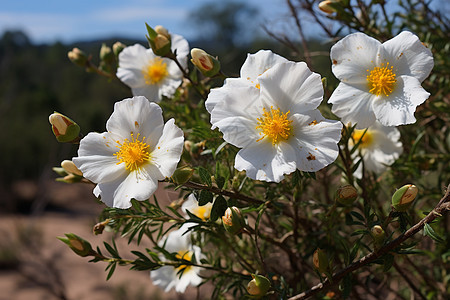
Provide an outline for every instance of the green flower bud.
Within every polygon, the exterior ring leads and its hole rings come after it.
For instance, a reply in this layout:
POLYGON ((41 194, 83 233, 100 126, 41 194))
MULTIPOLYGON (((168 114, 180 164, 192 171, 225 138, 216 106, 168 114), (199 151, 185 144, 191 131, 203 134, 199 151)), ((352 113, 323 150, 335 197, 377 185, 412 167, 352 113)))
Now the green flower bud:
POLYGON ((203 50, 197 48, 193 48, 191 51, 191 55, 192 57, 191 61, 201 72, 204 76, 211 77, 217 74, 220 70, 220 62, 215 58, 210 55, 203 50))
POLYGON ((333 3, 338 1, 329 0, 325 0, 325 1, 320 2, 318 6, 319 8, 319 9, 328 14, 332 14, 332 13, 336 12, 336 9, 329 4, 333 3))
POLYGON ((85 67, 87 62, 88 62, 88 58, 85 53, 78 48, 73 48, 72 50, 68 52, 68 57, 72 63, 82 67, 85 67))
POLYGON ((56 112, 55 112, 49 116, 49 121, 52 126, 52 130, 56 138, 60 142, 64 142, 77 143, 80 139, 80 127, 72 120, 66 116, 56 112))
POLYGON ((376 225, 372 227, 371 232, 372 237, 374 241, 374 244, 376 249, 383 245, 385 237, 385 232, 381 226, 377 225, 376 225))
POLYGON ((92 255, 95 253, 92 248, 89 242, 74 234, 65 234, 67 238, 60 237, 56 237, 60 240, 66 244, 78 255, 82 257, 86 257, 87 256, 92 255))
POLYGON ((124 44, 120 42, 117 42, 113 44, 112 49, 115 56, 118 57, 118 56, 123 49, 126 48, 126 44, 125 46, 124 44))
POLYGON ((171 38, 166 29, 162 27, 157 28, 159 32, 156 31, 152 28, 146 23, 146 24, 148 35, 146 36, 149 44, 153 51, 155 55, 162 56, 166 56, 171 53, 171 38))
POLYGON ((224 228, 231 234, 236 234, 238 233, 242 230, 245 225, 245 221, 239 209, 238 208, 233 206, 232 208, 228 207, 224 215, 222 218, 224 228))
POLYGON ((267 294, 267 293, 271 286, 270 280, 261 275, 259 275, 251 274, 251 275, 253 279, 248 283, 247 288, 248 293, 256 298, 260 298, 267 294))
POLYGON ((179 185, 186 183, 192 176, 195 170, 187 166, 182 166, 184 167, 177 168, 171 177, 174 182, 179 185))
POLYGON ((106 64, 110 64, 115 61, 113 60, 115 59, 114 54, 111 48, 104 43, 103 43, 101 47, 99 56, 101 61, 104 61, 106 64))
POLYGON ((53 167, 52 169, 57 175, 58 173, 58 175, 63 177, 68 175, 67 171, 64 168, 60 167, 53 167))
POLYGON ((404 212, 410 208, 412 204, 418 193, 418 189, 415 185, 409 184, 407 184, 402 187, 395 192, 392 197, 392 205, 395 209, 395 210, 400 212, 404 212))
POLYGON ((351 185, 344 185, 346 186, 341 186, 336 192, 335 198, 338 203, 345 205, 349 205, 351 204, 357 199, 358 195, 356 188, 351 185))
POLYGON ((325 273, 328 271, 329 267, 329 261, 327 255, 325 251, 319 248, 317 249, 316 249, 313 255, 313 264, 316 269, 321 273, 325 273))

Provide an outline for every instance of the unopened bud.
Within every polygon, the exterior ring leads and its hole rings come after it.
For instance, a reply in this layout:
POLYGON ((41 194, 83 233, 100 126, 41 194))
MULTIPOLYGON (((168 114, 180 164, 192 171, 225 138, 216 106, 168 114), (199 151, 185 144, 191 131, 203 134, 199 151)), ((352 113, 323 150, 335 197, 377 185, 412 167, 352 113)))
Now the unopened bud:
POLYGON ((319 8, 319 9, 328 14, 332 14, 332 13, 336 12, 336 9, 331 6, 330 4, 335 2, 337 1, 330 0, 327 0, 320 2, 318 6, 319 8))
POLYGON ((71 160, 63 160, 61 163, 61 167, 68 173, 80 176, 83 176, 82 172, 81 172, 71 160))
POLYGON ((187 166, 184 166, 177 169, 176 169, 171 178, 175 183, 180 185, 186 183, 192 176, 195 170, 187 166))
POLYGON ((222 218, 224 228, 230 233, 232 234, 236 234, 240 232, 245 225, 245 222, 243 217, 239 209, 238 208, 233 206, 232 208, 228 207, 224 215, 222 218))
POLYGON ((73 48, 72 50, 68 52, 68 57, 71 61, 73 63, 79 66, 80 66, 84 67, 86 64, 88 60, 88 58, 85 53, 78 48, 73 48))
POLYGON ((109 223, 110 219, 106 219, 105 221, 95 224, 93 228, 93 232, 95 235, 102 234, 107 224, 109 223))
POLYGON ((80 137, 80 127, 72 120, 66 116, 56 112, 49 116, 49 121, 52 126, 52 130, 56 138, 60 142, 66 142, 75 143, 79 141, 80 137))
POLYGON ((220 62, 215 58, 207 53, 203 50, 198 48, 194 48, 191 50, 191 54, 192 58, 191 61, 202 73, 204 75, 208 77, 211 77, 215 75, 219 72, 220 68, 220 62))
POLYGON ((165 28, 159 28, 157 29, 161 32, 158 32, 151 27, 146 23, 146 27, 147 29, 148 35, 146 36, 149 44, 153 51, 155 55, 162 56, 166 56, 171 53, 171 39, 170 35, 165 28))
POLYGON ((328 271, 329 267, 329 263, 327 255, 325 251, 319 248, 313 253, 313 264, 316 269, 321 273, 325 273, 328 271))
POLYGON ((120 42, 117 42, 113 44, 112 49, 115 56, 118 57, 118 56, 123 49, 126 48, 126 44, 125 46, 124 44, 120 42))
POLYGON ((82 257, 89 256, 96 252, 94 252, 89 242, 74 234, 65 234, 67 238, 60 237, 56 237, 60 240, 66 244, 78 255, 82 257))
POLYGON ((356 188, 351 185, 344 185, 346 186, 341 186, 336 192, 335 198, 338 203, 345 205, 349 205, 351 204, 357 199, 358 195, 356 188))
POLYGON ((371 232, 372 237, 374 241, 375 248, 379 248, 382 244, 383 245, 385 237, 385 232, 381 226, 377 225, 376 225, 372 227, 371 232))
POLYGON ((101 47, 99 56, 101 61, 103 61, 107 64, 111 64, 114 60, 114 54, 111 48, 104 43, 103 43, 101 47))
POLYGON ((169 41, 171 38, 171 36, 166 28, 160 25, 155 26, 155 29, 154 29, 157 34, 165 36, 169 41))
POLYGON ((393 195, 392 200, 392 205, 395 209, 395 210, 400 212, 404 212, 410 208, 418 193, 418 189, 415 185, 409 184, 407 184, 402 187, 396 191, 393 195))
POLYGON ((267 294, 267 293, 271 286, 270 280, 261 275, 259 275, 251 274, 251 275, 253 279, 248 283, 247 288, 248 293, 253 296, 257 298, 260 298, 267 294))

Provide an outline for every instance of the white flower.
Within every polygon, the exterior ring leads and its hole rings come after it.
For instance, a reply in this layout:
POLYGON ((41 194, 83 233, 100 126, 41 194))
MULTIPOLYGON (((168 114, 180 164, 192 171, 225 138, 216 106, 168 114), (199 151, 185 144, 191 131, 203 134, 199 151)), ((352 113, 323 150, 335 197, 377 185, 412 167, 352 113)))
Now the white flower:
MULTIPOLYGON (((361 140, 361 141, 358 147, 364 162, 364 167, 366 170, 375 172, 376 174, 380 174, 386 170, 388 166, 392 165, 399 157, 403 151, 402 144, 400 141, 400 131, 394 127, 389 127, 381 125, 379 122, 375 122, 372 126, 371 125, 364 134, 365 129, 355 129, 352 134, 352 138, 350 141, 350 146, 354 146, 352 140, 356 143, 361 140)), ((360 165, 355 172, 355 177, 360 178, 362 177, 362 165, 360 165)), ((355 152, 355 159, 358 152, 355 152)))
MULTIPOLYGON (((117 70, 117 77, 130 87, 134 96, 146 96, 150 101, 159 102, 162 98, 162 96, 171 97, 181 83, 183 75, 181 71, 174 61, 168 58, 157 56, 153 53, 152 49, 148 49, 139 44, 127 47, 119 54, 119 66, 117 70)), ((189 46, 187 41, 182 37, 172 33, 172 52, 176 50, 177 58, 183 68, 187 69, 187 56, 189 52, 189 46)))
POLYGON ((211 89, 206 102, 205 103, 206 108, 210 114, 216 104, 222 100, 222 95, 225 89, 233 88, 237 86, 251 86, 255 88, 259 87, 258 77, 277 63, 288 62, 288 60, 268 50, 261 50, 254 54, 248 54, 247 58, 243 64, 240 71, 240 78, 230 78, 226 79, 223 86, 219 88, 211 89))
POLYGON ((338 147, 342 126, 340 122, 325 119, 317 109, 322 100, 323 94, 323 89, 320 75, 310 71, 305 63, 284 62, 275 65, 258 77, 259 89, 252 86, 239 87, 223 90, 220 95, 221 99, 212 111, 211 116, 211 122, 213 126, 217 126, 222 133, 225 141, 242 149, 238 153, 235 160, 235 169, 240 170, 247 170, 247 176, 253 179, 278 182, 282 180, 285 174, 289 174, 297 169, 310 172, 316 171, 323 168, 333 162, 338 154, 338 147))
MULTIPOLYGON (((177 292, 182 293, 184 292, 188 285, 197 286, 203 281, 199 275, 200 268, 195 266, 182 265, 176 268, 172 266, 164 266, 150 272, 150 276, 154 284, 163 288, 167 292, 174 288, 177 292), (184 271, 183 272, 180 278, 180 271, 184 271)), ((191 233, 189 232, 185 234, 187 227, 183 226, 181 228, 168 234, 167 238, 163 240, 158 244, 170 253, 176 253, 176 258, 192 261, 193 256, 195 256, 196 261, 200 261, 203 256, 201 249, 197 246, 191 244, 191 233)), ((166 260, 164 256, 159 256, 162 261, 166 260)))
POLYGON ((182 152, 184 141, 183 132, 174 123, 174 119, 171 119, 164 124, 161 109, 157 104, 149 102, 145 97, 140 96, 127 99, 115 103, 114 110, 106 124, 107 132, 101 133, 91 132, 81 140, 78 155, 73 161, 86 178, 97 184, 94 190, 95 197, 101 197, 102 202, 111 207, 122 208, 130 208, 130 199, 146 200, 154 193, 158 185, 158 181, 171 176, 176 168, 182 152))
POLYGON ((199 206, 196 197, 192 194, 190 194, 184 203, 183 203, 181 208, 187 218, 187 215, 186 211, 188 211, 204 221, 208 220, 210 216, 211 210, 213 204, 212 203, 208 203, 202 206, 199 206))
POLYGON ((341 82, 333 93, 328 102, 333 104, 332 112, 341 117, 344 124, 349 122, 357 124, 357 128, 367 128, 377 120, 384 126, 393 126, 414 123, 415 119, 414 114, 416 107, 425 101, 430 94, 422 88, 421 84, 431 71, 434 64, 431 51, 422 44, 416 35, 405 31, 382 44, 378 41, 362 33, 350 34, 334 45, 331 50, 332 70, 335 75, 341 82))

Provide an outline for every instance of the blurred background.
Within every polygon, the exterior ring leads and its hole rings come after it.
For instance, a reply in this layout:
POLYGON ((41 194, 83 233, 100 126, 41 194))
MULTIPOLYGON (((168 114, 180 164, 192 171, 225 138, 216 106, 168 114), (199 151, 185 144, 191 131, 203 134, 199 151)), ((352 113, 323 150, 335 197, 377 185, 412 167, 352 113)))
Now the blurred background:
MULTIPOLYGON (((56 174, 51 170, 62 161, 76 156, 77 146, 59 143, 55 140, 47 117, 55 111, 65 114, 75 120, 81 127, 84 134, 93 131, 103 132, 115 102, 131 96, 128 88, 71 64, 66 54, 76 46, 92 56, 92 61, 97 65, 100 47, 104 43, 110 46, 118 40, 129 46, 137 42, 147 47, 145 21, 151 26, 162 25, 170 31, 184 36, 192 47, 199 47, 220 58, 225 73, 229 76, 238 76, 239 70, 247 55, 262 49, 270 49, 293 60, 300 60, 301 52, 295 28, 290 17, 292 13, 284 0, 220 1, 205 0, 185 1, 180 0, 126 1, 78 1, 70 3, 55 1, 3 1, 0 10, 0 166, 0 291, 0 299, 135 299, 190 299, 192 294, 179 295, 165 293, 157 287, 152 287, 148 272, 131 272, 126 268, 116 271, 112 279, 106 283, 106 275, 101 264, 88 264, 86 260, 75 255, 55 237, 71 232, 96 242, 91 230, 104 206, 96 201, 92 193, 92 185, 71 185, 55 182, 56 174), (280 43, 280 39, 295 41, 290 49, 280 43)), ((317 35, 313 22, 305 31, 313 48, 319 51, 316 59, 325 66, 329 65, 329 41, 317 35)), ((177 194, 163 193, 159 198, 168 202, 176 198, 177 194)))

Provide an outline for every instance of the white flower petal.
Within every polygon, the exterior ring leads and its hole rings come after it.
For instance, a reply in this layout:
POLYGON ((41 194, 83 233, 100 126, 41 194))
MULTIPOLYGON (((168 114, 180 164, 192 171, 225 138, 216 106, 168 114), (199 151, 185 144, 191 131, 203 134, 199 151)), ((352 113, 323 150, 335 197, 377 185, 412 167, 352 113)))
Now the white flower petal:
POLYGON ((366 128, 373 124, 376 120, 374 111, 373 110, 373 100, 376 96, 368 92, 368 89, 365 84, 357 85, 351 85, 341 82, 330 97, 328 103, 333 104, 332 109, 333 113, 342 119, 342 123, 346 124, 347 123, 357 124, 357 128, 366 128))
POLYGON ((289 141, 291 145, 295 150, 297 167, 301 171, 314 172, 321 169, 335 161, 338 155, 338 142, 341 136, 342 125, 339 121, 335 121, 324 119, 320 112, 316 110, 309 112, 309 115, 304 115, 296 114, 292 116, 294 132, 294 136, 289 141))
POLYGON ((146 97, 149 101, 157 103, 161 101, 162 97, 162 93, 161 93, 158 85, 141 85, 143 86, 131 88, 133 96, 142 96, 146 97))
POLYGON ((375 66, 377 66, 381 55, 382 47, 380 42, 362 33, 354 33, 345 37, 334 45, 331 49, 332 70, 334 74, 341 82, 350 83, 366 83, 367 69, 371 70, 375 66))
POLYGON ((219 91, 223 100, 216 105, 211 113, 211 122, 214 127, 218 127, 223 134, 226 141, 238 147, 243 147, 259 139, 258 131, 255 129, 258 125, 257 118, 261 116, 263 111, 262 107, 263 107, 259 100, 259 90, 253 87, 239 87, 241 88, 228 89, 219 91), (241 96, 245 94, 245 98, 241 96))
POLYGON ((131 172, 124 178, 120 177, 113 181, 107 182, 102 182, 97 185, 101 199, 107 206, 124 209, 131 207, 131 199, 135 199, 141 201, 146 200, 157 190, 158 182, 152 178, 136 172, 131 172))
POLYGON ((275 65, 259 77, 261 92, 261 96, 264 102, 274 106, 274 108, 279 108, 284 112, 299 113, 312 110, 318 107, 323 98, 323 88, 321 78, 319 74, 311 72, 304 62, 295 63, 293 62, 286 62, 275 65))
POLYGON ((391 59, 390 63, 394 65, 396 75, 408 75, 416 78, 422 83, 429 75, 434 65, 433 57, 431 51, 421 43, 418 37, 412 33, 407 31, 403 31, 398 35, 382 44, 391 59))
POLYGON ((154 284, 164 289, 165 293, 169 291, 176 286, 178 278, 177 277, 176 272, 174 267, 168 266, 163 266, 159 268, 150 272, 150 276, 154 284))
POLYGON ((183 131, 179 127, 174 124, 174 119, 171 119, 166 122, 162 134, 157 143, 153 151, 150 155, 151 157, 151 164, 156 166, 164 177, 171 177, 176 168, 181 156, 182 150, 183 152, 184 138, 183 131))
MULTIPOLYGON (((364 147, 360 147, 360 152, 363 158, 365 170, 375 172, 376 174, 380 174, 386 170, 388 166, 392 165, 399 157, 403 151, 402 144, 400 141, 400 133, 398 129, 394 127, 389 127, 381 125, 379 122, 376 122, 368 128, 366 134, 370 134, 371 138, 371 143, 364 147)), ((354 174, 356 178, 362 178, 362 165, 360 165, 354 174)), ((353 156, 355 160, 358 154, 356 151, 353 156)))
POLYGON ((148 62, 156 57, 153 53, 151 49, 147 49, 139 44, 135 44, 135 45, 127 47, 119 54, 119 66, 117 70, 117 76, 120 80, 126 84, 131 87, 139 87, 145 85, 145 81, 142 72, 143 67, 148 64, 148 62))
MULTIPOLYGON (((242 80, 239 78, 227 78, 225 81, 223 86, 218 88, 214 88, 210 90, 207 100, 205 102, 205 106, 208 112, 211 113, 214 108, 217 104, 218 103, 222 101, 224 97, 223 96, 228 92, 226 92, 228 89, 232 91, 234 88, 239 87, 243 87, 248 86, 247 80, 242 80)), ((214 126, 213 129, 215 128, 214 126)))
POLYGON ((183 67, 185 70, 187 67, 187 60, 189 53, 190 49, 188 41, 181 36, 181 35, 171 33, 171 48, 172 52, 176 53, 177 59, 183 67))
POLYGON ((250 81, 254 81, 259 76, 272 67, 276 64, 284 62, 288 62, 288 60, 281 56, 276 54, 269 50, 261 50, 254 54, 248 54, 246 59, 241 68, 240 74, 242 79, 250 81))
POLYGON ((235 160, 235 168, 240 171, 245 170, 248 178, 271 182, 279 182, 284 178, 284 174, 289 174, 296 170, 295 158, 296 159, 295 151, 288 143, 282 142, 275 146, 270 142, 266 140, 262 140, 247 147, 240 150, 237 154, 235 160))
POLYGON ((163 131, 163 124, 162 110, 157 104, 150 102, 143 96, 136 96, 136 97, 125 99, 115 104, 114 111, 106 123, 106 127, 108 131, 120 135, 124 138, 131 140, 131 133, 133 133, 135 139, 139 133, 141 139, 145 137, 145 141, 153 150, 163 131))
POLYGON ((422 103, 431 95, 421 87, 420 83, 416 78, 408 76, 401 76, 397 78, 397 82, 394 91, 387 97, 377 97, 374 102, 373 105, 374 112, 378 121, 385 126, 394 126, 414 123, 416 121, 414 114, 416 107, 422 103))
POLYGON ((103 181, 111 181, 125 174, 126 170, 123 166, 116 164, 119 162, 115 156, 113 156, 118 150, 116 141, 114 140, 114 136, 106 132, 101 134, 91 132, 80 141, 80 146, 78 152, 78 157, 74 157, 73 160, 74 164, 82 171, 84 177, 96 183, 103 181))

